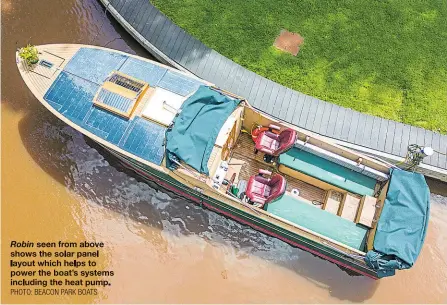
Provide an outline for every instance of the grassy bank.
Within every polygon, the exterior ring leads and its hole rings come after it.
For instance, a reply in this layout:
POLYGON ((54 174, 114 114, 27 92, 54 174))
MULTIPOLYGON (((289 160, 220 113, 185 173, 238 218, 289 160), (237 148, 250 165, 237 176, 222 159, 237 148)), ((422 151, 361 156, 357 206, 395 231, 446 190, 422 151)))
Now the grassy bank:
POLYGON ((347 0, 326 2, 314 0, 295 1, 291 0, 224 0, 150 0, 155 5, 176 23, 210 47, 249 69, 286 86, 327 101, 363 112, 441 132, 447 133, 447 5, 444 0, 422 1, 398 0, 347 0), (297 57, 278 51, 272 44, 282 28, 304 36, 304 42, 297 57))

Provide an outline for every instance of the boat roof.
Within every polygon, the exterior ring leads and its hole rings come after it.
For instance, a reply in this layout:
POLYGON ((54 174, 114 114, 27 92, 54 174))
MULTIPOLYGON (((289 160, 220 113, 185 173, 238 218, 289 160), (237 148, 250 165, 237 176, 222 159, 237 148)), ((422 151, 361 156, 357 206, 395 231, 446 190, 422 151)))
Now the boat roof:
MULTIPOLYGON (((122 106, 126 99, 105 88, 104 83, 111 81, 111 75, 126 75, 148 84, 152 88, 162 91, 178 97, 183 101, 202 85, 208 85, 206 82, 184 73, 175 71, 166 67, 119 52, 110 51, 103 49, 88 47, 81 47, 71 58, 65 66, 61 65, 62 69, 44 95, 44 100, 61 114, 82 128, 130 153, 155 164, 160 165, 164 156, 164 142, 167 126, 145 118, 143 112, 148 110, 142 109, 140 115, 127 117, 100 106, 118 104, 122 106)), ((58 65, 58 61, 54 60, 49 64, 58 65)))

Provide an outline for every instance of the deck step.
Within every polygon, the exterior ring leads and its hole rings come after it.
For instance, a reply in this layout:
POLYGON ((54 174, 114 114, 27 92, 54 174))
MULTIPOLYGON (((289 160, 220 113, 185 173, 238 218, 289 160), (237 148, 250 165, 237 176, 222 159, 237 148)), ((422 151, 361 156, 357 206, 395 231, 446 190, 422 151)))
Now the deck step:
POLYGON ((359 209, 361 199, 362 198, 357 195, 352 194, 350 193, 346 193, 341 203, 339 211, 339 216, 346 219, 354 222, 356 218, 357 213, 359 209))
POLYGON ((333 190, 328 190, 326 194, 322 209, 323 209, 333 214, 338 215, 338 213, 342 199, 343 199, 343 194, 337 191, 333 190))
POLYGON ((376 209, 377 198, 369 196, 363 196, 360 202, 360 204, 357 215, 355 221, 357 223, 359 223, 368 227, 372 228, 375 221, 375 217, 376 209))

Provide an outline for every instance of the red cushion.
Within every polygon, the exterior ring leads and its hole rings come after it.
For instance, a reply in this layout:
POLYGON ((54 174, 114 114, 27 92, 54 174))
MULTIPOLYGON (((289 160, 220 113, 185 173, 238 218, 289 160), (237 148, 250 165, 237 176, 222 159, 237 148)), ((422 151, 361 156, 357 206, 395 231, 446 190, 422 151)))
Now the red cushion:
POLYGON ((285 129, 279 135, 269 131, 265 131, 261 132, 256 139, 255 146, 257 150, 265 153, 270 155, 277 156, 282 153, 291 148, 294 144, 296 140, 297 135, 295 130, 291 129, 285 129))
POLYGON ((246 192, 247 197, 253 202, 260 203, 262 208, 266 203, 278 198, 284 194, 286 190, 286 185, 287 183, 285 178, 279 174, 275 174, 269 179, 259 175, 251 176, 248 182, 246 192))

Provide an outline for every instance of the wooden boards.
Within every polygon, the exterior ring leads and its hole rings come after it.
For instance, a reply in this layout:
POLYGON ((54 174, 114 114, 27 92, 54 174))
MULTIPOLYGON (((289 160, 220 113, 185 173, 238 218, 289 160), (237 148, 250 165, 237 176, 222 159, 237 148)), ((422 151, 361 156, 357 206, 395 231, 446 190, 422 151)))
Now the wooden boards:
POLYGON ((329 190, 326 195, 325 200, 325 201, 322 208, 327 211, 333 214, 338 215, 338 213, 343 196, 342 193, 333 190, 329 190))
POLYGON ((355 195, 350 193, 346 193, 340 206, 339 215, 344 218, 354 222, 356 218, 357 212, 359 208, 361 198, 355 195))
POLYGON ((365 196, 361 199, 359 208, 355 221, 357 223, 359 223, 371 228, 373 227, 375 212, 376 214, 376 206, 377 198, 368 196, 365 196))

